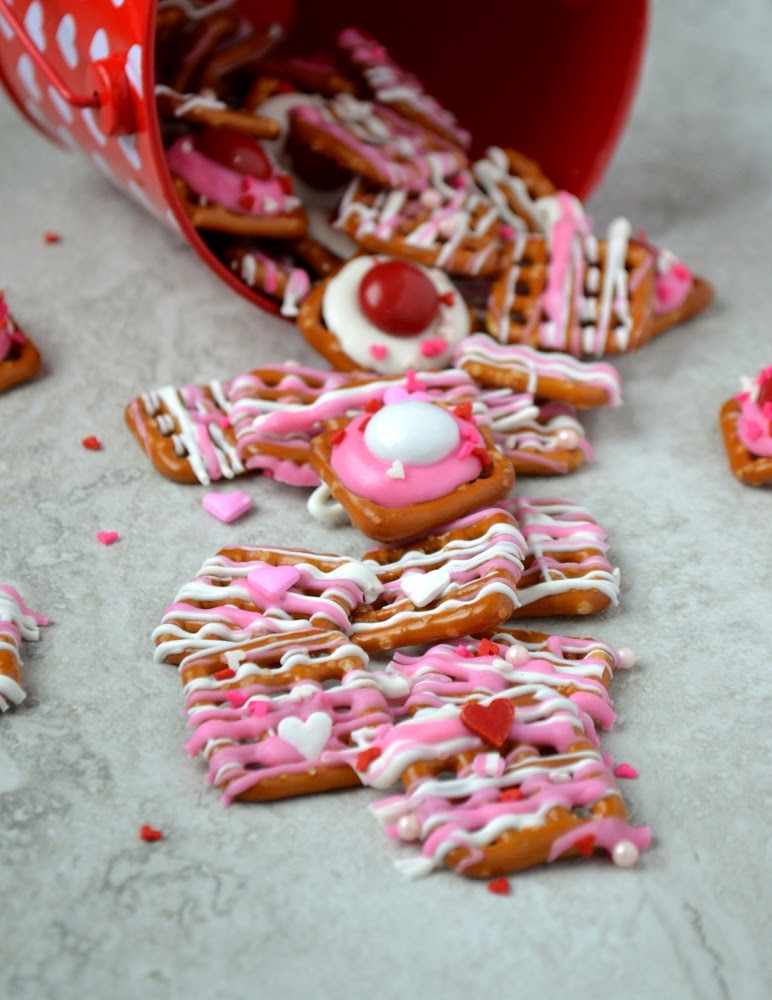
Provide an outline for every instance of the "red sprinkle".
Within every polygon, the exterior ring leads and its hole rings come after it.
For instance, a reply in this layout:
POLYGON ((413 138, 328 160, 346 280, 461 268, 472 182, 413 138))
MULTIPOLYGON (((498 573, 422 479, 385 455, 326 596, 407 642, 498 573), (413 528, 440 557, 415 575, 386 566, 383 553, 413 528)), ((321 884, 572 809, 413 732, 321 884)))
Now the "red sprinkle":
POLYGON ((239 197, 238 202, 239 206, 247 212, 251 211, 255 203, 255 197, 251 194, 244 194, 239 197))
POLYGON ((592 856, 595 845, 595 837, 589 834, 588 835, 581 837, 574 842, 574 847, 583 857, 588 858, 592 856))
POLYGON ((358 427, 359 432, 364 432, 371 419, 371 415, 369 414, 363 418, 358 427))
POLYGON ((453 413, 461 419, 469 421, 472 420, 472 405, 470 401, 465 401, 465 402, 454 407, 453 413))
POLYGON ((229 668, 225 668, 213 674, 214 679, 218 680, 218 681, 231 679, 236 676, 235 671, 229 668))
POLYGON ((479 642, 478 653, 479 656, 486 656, 490 655, 497 656, 500 652, 500 646, 485 637, 479 642))
POLYGON ((502 877, 491 880, 488 884, 488 891, 494 894, 507 895, 510 893, 511 889, 509 881, 503 877, 502 877))
POLYGON ((444 293, 439 296, 439 301, 443 304, 447 306, 451 306, 454 304, 455 298, 454 292, 449 291, 444 293))
POLYGON ((61 234, 51 231, 44 232, 44 240, 46 244, 55 244, 61 242, 61 234))
POLYGON ((162 831, 154 828, 147 824, 145 824, 140 829, 140 836, 143 841, 150 842, 160 841, 164 836, 162 831))
POLYGON ((383 751, 376 747, 371 747, 359 753, 356 762, 356 769, 361 772, 363 772, 367 770, 371 762, 379 757, 383 751))
POLYGON ((473 450, 473 453, 481 462, 484 468, 492 465, 493 461, 486 448, 479 446, 473 450))
POLYGON ((525 796, 519 787, 512 787, 501 792, 500 797, 500 801, 517 801, 522 800, 525 796))
POLYGON ((344 440, 346 431, 342 428, 340 428, 331 433, 329 437, 329 441, 332 446, 335 446, 339 444, 344 440))
POLYGON ((102 445, 98 438, 92 435, 87 437, 82 440, 82 446, 90 450, 101 450, 102 445))
POLYGON ((383 402, 379 400, 375 399, 370 399, 364 408, 367 413, 372 414, 377 412, 383 408, 383 402))

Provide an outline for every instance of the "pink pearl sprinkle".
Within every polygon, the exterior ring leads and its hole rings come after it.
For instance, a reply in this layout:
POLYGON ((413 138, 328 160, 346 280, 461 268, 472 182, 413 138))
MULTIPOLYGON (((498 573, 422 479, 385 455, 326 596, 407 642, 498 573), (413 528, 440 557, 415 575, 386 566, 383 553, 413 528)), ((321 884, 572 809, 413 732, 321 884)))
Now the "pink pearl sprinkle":
POLYGON ((430 210, 438 207, 441 203, 442 199, 440 193, 435 189, 428 188, 421 192, 419 199, 422 205, 430 210))
POLYGON ((579 444, 579 436, 576 431, 570 428, 565 428, 560 430, 556 436, 556 442, 562 447, 568 450, 574 450, 579 444))
POLYGON ((501 226, 500 227, 499 231, 501 239, 508 241, 514 241, 515 237, 515 232, 512 226, 506 224, 501 226))
POLYGON ((459 218, 455 215, 451 215, 441 220, 438 225, 438 231, 441 236, 445 238, 449 238, 456 234, 459 224, 459 218))
POLYGON ((514 666, 519 666, 524 664, 531 658, 528 650, 524 645, 518 644, 514 644, 506 650, 504 657, 508 663, 514 666))
POLYGON ((635 865, 639 857, 639 852, 635 844, 628 840, 624 840, 617 843, 612 850, 612 859, 615 864, 622 868, 629 868, 635 865))
POLYGON ((396 830, 400 839, 404 841, 415 841, 420 835, 420 825, 414 814, 405 814, 398 819, 396 826, 396 830))
POLYGON ((625 670, 630 669, 636 664, 636 654, 630 647, 622 647, 617 650, 617 668, 625 670))

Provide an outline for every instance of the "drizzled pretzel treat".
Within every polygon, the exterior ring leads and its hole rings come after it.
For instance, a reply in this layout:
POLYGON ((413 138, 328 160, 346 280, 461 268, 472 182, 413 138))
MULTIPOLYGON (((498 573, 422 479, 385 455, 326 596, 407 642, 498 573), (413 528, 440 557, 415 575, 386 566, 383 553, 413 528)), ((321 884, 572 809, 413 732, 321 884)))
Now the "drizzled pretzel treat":
POLYGON ((398 866, 411 877, 426 874, 441 863, 470 877, 489 878, 572 855, 586 856, 605 849, 620 866, 633 865, 649 841, 649 829, 631 827, 610 767, 599 751, 594 721, 609 727, 615 719, 607 689, 611 663, 619 658, 611 649, 587 640, 562 639, 523 633, 526 644, 515 642, 504 647, 487 639, 433 647, 417 657, 395 653, 391 668, 410 678, 411 690, 404 707, 409 716, 395 726, 360 730, 358 768, 364 783, 386 789, 400 778, 406 791, 370 807, 392 839, 421 842, 421 855, 398 861, 398 866))
POLYGON ((351 419, 330 422, 329 429, 311 441, 311 462, 322 483, 309 502, 310 513, 325 520, 328 514, 324 506, 331 494, 359 530, 376 541, 397 542, 419 536, 450 520, 497 501, 508 494, 515 476, 513 467, 495 445, 489 428, 477 426, 470 403, 454 407, 425 398, 423 393, 413 393, 402 399, 391 396, 385 403, 351 419))
POLYGON ((731 470, 740 481, 752 486, 760 486, 772 482, 772 366, 767 366, 754 379, 746 378, 742 380, 743 390, 725 402, 720 411, 719 422, 731 470))
POLYGON ((29 379, 36 374, 40 366, 40 356, 36 347, 17 326, 9 310, 4 294, 0 290, 0 392, 29 379))
POLYGON ((39 639, 39 627, 48 624, 48 618, 29 609, 18 591, 8 585, 0 584, 0 712, 5 712, 14 705, 20 704, 26 697, 22 684, 20 649, 22 640, 35 641, 39 639))

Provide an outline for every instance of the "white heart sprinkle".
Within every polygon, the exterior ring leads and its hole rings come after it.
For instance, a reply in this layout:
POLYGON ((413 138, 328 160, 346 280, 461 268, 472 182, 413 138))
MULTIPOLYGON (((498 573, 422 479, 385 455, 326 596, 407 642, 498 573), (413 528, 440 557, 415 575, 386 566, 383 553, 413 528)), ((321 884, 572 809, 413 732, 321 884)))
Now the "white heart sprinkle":
POLYGON ((41 93, 38 85, 33 62, 27 53, 23 53, 19 58, 17 65, 17 74, 27 90, 34 99, 38 101, 41 99, 41 93))
POLYGON ((92 62, 96 62, 107 57, 109 53, 109 46, 107 34, 103 28, 99 28, 95 33, 91 41, 89 48, 89 55, 92 62))
POLYGON ((386 476, 393 479, 405 479, 405 470, 402 462, 398 460, 395 460, 386 472, 386 476))
POLYGON ((228 668, 235 671, 237 670, 239 665, 246 659, 246 653, 242 650, 230 650, 225 653, 225 660, 228 668))
POLYGON ((442 567, 427 573, 416 572, 407 574, 401 581, 401 588, 406 597, 417 607, 424 607, 444 592, 451 582, 451 576, 445 568, 442 567))
POLYGON ((28 34, 37 48, 42 52, 46 50, 46 40, 43 28, 43 12, 41 3, 36 0, 29 7, 24 18, 24 26, 28 34))
POLYGON ((62 19, 57 29, 56 36, 56 40, 61 53, 67 65, 70 69, 74 69, 78 64, 79 59, 78 52, 75 40, 76 34, 76 27, 74 17, 70 14, 66 14, 62 19))
POLYGON ((292 716, 286 717, 279 722, 277 729, 277 733, 280 738, 292 746, 305 758, 311 761, 318 760, 321 753, 332 731, 332 719, 323 712, 314 712, 304 721, 292 716))

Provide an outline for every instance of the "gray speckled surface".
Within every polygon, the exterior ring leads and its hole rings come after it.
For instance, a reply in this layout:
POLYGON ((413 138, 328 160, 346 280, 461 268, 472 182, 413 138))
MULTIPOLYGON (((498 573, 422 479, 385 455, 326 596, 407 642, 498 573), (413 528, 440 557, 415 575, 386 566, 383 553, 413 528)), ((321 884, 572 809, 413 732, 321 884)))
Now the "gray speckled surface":
POLYGON ((0 580, 17 584, 31 605, 54 619, 39 643, 24 646, 27 702, 0 720, 0 994, 10 997, 215 997, 460 996, 761 998, 769 994, 768 748, 770 624, 770 491, 745 489, 730 476, 715 421, 721 402, 772 359, 769 235, 772 221, 771 10, 767 0, 721 3, 680 0, 656 5, 643 80, 628 130, 592 208, 600 223, 622 211, 717 284, 719 300, 707 315, 619 362, 627 390, 625 407, 586 419, 599 461, 564 480, 520 481, 525 493, 562 496, 587 504, 606 527, 623 576, 622 605, 602 618, 564 626, 636 648, 640 667, 614 682, 620 722, 603 747, 641 771, 625 788, 634 819, 652 825, 655 845, 635 871, 620 871, 605 863, 561 864, 514 879, 507 898, 444 872, 409 884, 392 867, 392 850, 367 812, 368 791, 226 811, 184 753, 180 690, 174 671, 153 664, 150 633, 179 585, 224 543, 265 540, 358 552, 362 541, 352 529, 333 532, 308 523, 301 494, 260 479, 248 483, 255 510, 231 527, 214 522, 200 507, 202 489, 178 487, 152 472, 123 425, 122 408, 130 396, 153 386, 227 375, 291 355, 313 361, 290 328, 263 315, 222 286, 177 239, 112 190, 80 157, 55 151, 0 102, 0 278, 19 321, 41 348, 46 366, 37 380, 0 398, 4 443, 0 459, 0 580), (143 844, 137 830, 146 821, 164 830, 162 843, 143 844), (118 530, 122 540, 106 549, 94 540, 97 530, 118 530), (91 433, 105 441, 103 452, 87 452, 79 441, 91 433), (62 232, 61 245, 43 245, 44 230, 62 232))

